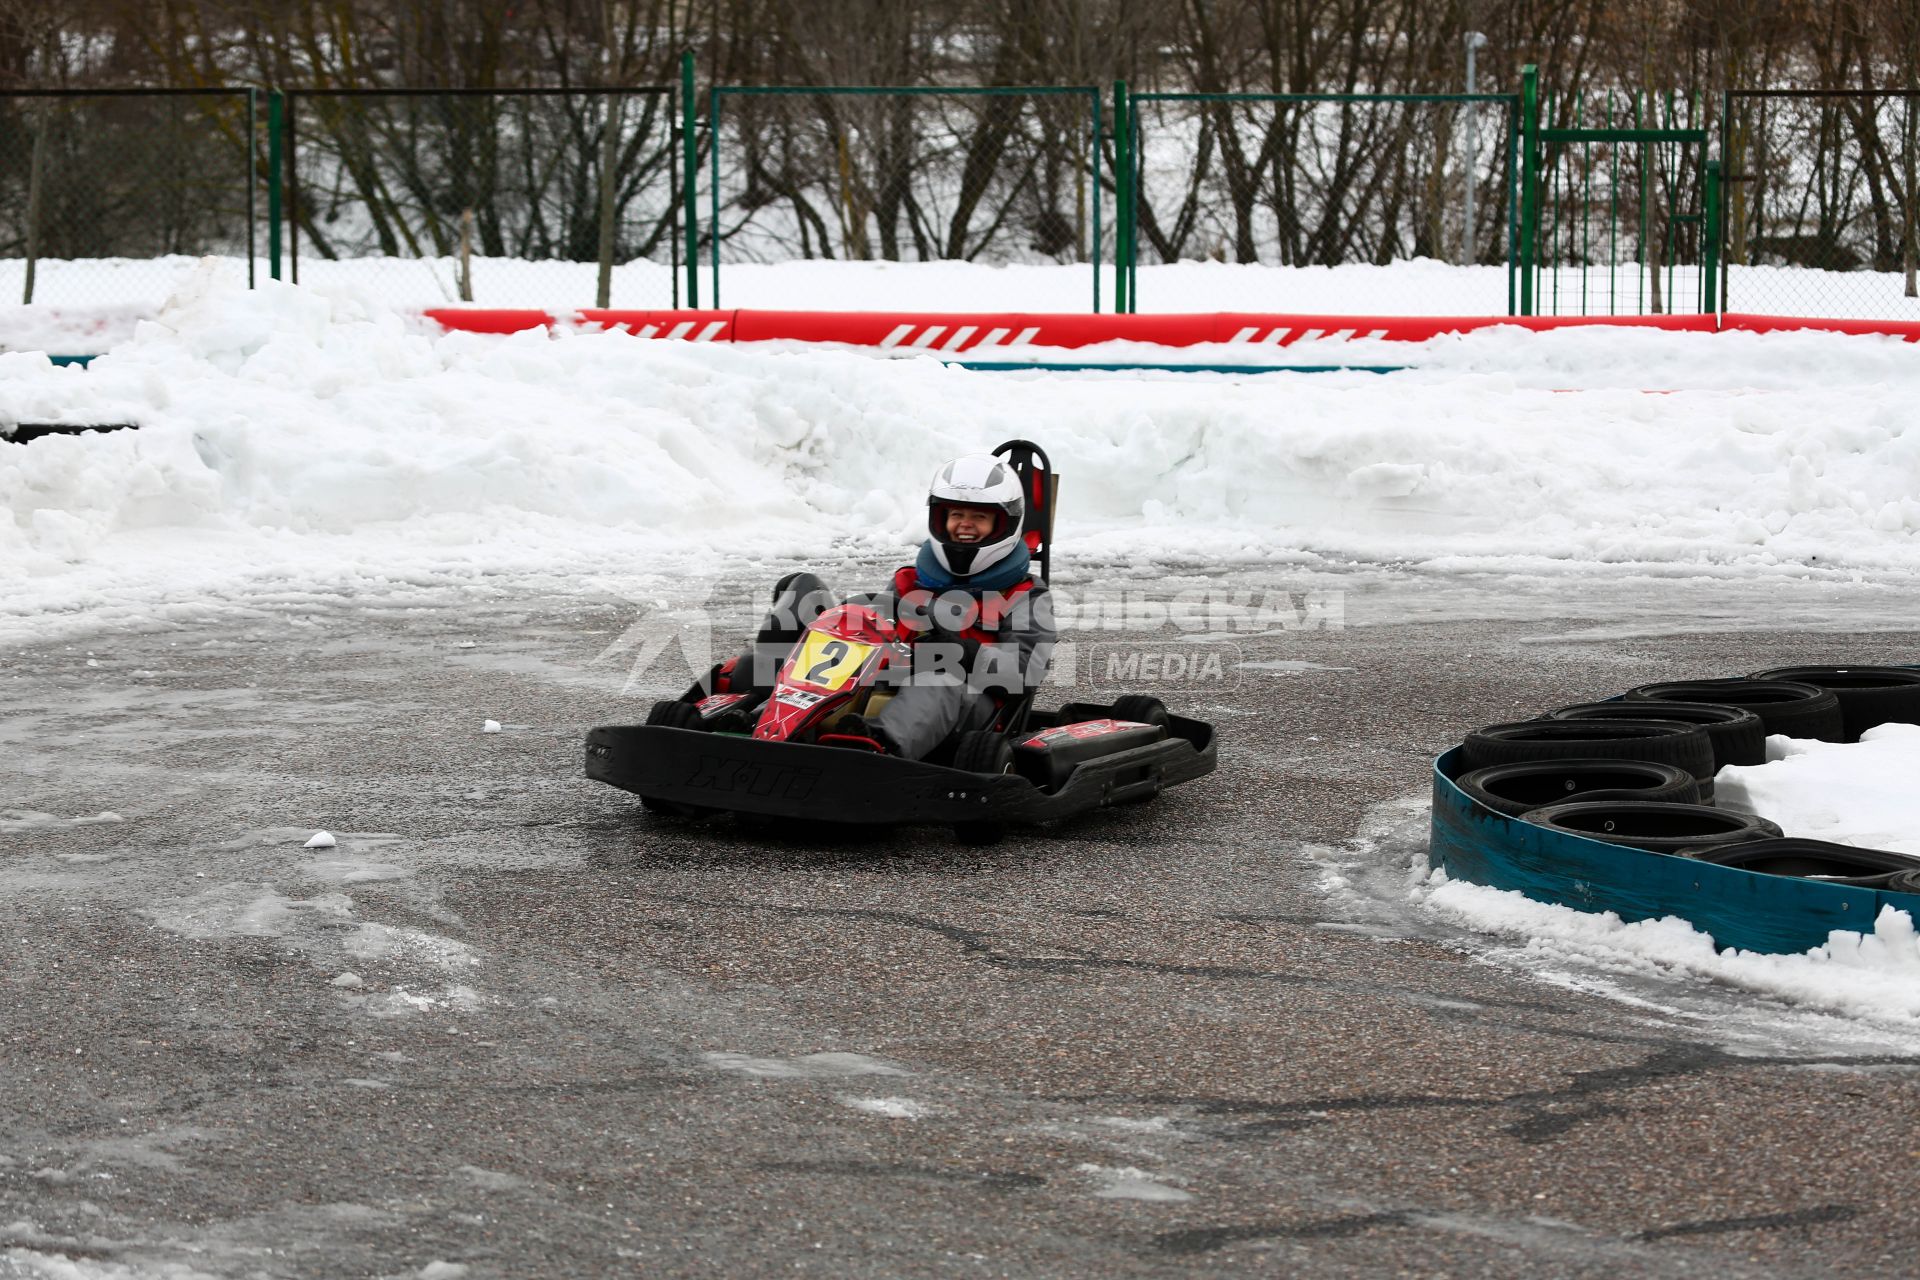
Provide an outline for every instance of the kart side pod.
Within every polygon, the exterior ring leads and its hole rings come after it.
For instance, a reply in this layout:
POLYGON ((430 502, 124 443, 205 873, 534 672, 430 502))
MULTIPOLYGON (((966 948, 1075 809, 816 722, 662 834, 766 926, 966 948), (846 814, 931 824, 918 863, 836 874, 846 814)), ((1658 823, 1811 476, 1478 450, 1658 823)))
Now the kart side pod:
POLYGON ((1164 740, 1167 731, 1157 725, 1114 719, 1099 719, 1057 725, 1039 730, 1016 741, 1013 748, 1015 771, 1043 790, 1057 791, 1079 765, 1132 748, 1164 740))

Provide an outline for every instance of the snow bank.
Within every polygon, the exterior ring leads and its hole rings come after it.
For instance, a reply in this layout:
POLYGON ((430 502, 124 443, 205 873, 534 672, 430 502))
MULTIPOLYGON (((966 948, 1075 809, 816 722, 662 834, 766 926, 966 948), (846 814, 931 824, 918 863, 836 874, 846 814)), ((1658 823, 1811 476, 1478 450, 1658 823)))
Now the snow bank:
POLYGON ((1613 913, 1590 913, 1533 901, 1520 894, 1454 880, 1437 870, 1415 891, 1428 910, 1468 928, 1496 933, 1515 940, 1513 953, 1501 957, 1550 974, 1584 970, 1608 976, 1701 979, 1774 998, 1801 1008, 1872 1019, 1920 1033, 1920 941, 1909 913, 1883 908, 1871 933, 1833 931, 1826 944, 1799 955, 1773 955, 1733 950, 1716 952, 1711 938, 1677 917, 1626 923, 1613 913))
POLYGON ((1920 725, 1888 723, 1867 731, 1858 743, 1835 743, 1775 736, 1768 739, 1768 761, 1761 765, 1724 767, 1715 777, 1717 806, 1768 816, 1788 835, 1920 855, 1920 793, 1912 784, 1920 775, 1920 725))
MULTIPOLYGON (((1503 266, 1462 266, 1421 258, 1384 265, 1288 266, 1201 261, 1143 264, 1137 269, 1138 309, 1153 313, 1237 311, 1359 315, 1505 315, 1510 309, 1508 272, 1503 266)), ((818 259, 723 265, 717 302, 709 263, 702 262, 698 285, 703 305, 785 310, 980 311, 1089 312, 1093 307, 1094 269, 1091 265, 867 262, 818 259)), ((206 260, 174 255, 147 259, 42 260, 37 267, 34 306, 0 305, 0 349, 42 349, 58 354, 94 354, 130 340, 136 319, 153 317, 206 260)), ((1731 267, 1724 309, 1758 313, 1908 320, 1920 317, 1899 273, 1735 266, 1731 267)), ((325 291, 354 293, 390 307, 416 310, 458 303, 459 264, 453 258, 362 258, 300 261, 300 284, 325 291)), ((592 306, 597 295, 598 264, 481 257, 471 263, 476 305, 568 309, 592 306)), ((684 298, 684 277, 665 263, 635 261, 612 269, 610 305, 625 308, 665 308, 684 298)), ((1610 288, 1618 288, 1623 313, 1641 308, 1634 266, 1624 263, 1610 278, 1602 268, 1587 279, 1587 313, 1606 313, 1610 288)), ((1543 274, 1538 291, 1544 309, 1582 313, 1580 272, 1569 268, 1543 274)), ((0 298, 22 296, 24 262, 0 258, 0 298)), ((1113 307, 1115 275, 1110 263, 1099 270, 1101 310, 1113 307)), ((246 280, 245 258, 211 259, 231 279, 246 280)), ((1693 272, 1680 282, 1684 302, 1691 299, 1693 272)), ((254 263, 257 279, 268 279, 264 255, 254 263)))
POLYGON ((378 583, 444 584, 519 574, 574 584, 585 573, 702 567, 729 553, 758 556, 891 555, 920 535, 924 481, 942 458, 1017 436, 1043 441, 1063 472, 1062 552, 1114 559, 1361 559, 1454 568, 1678 567, 1754 574, 1911 573, 1920 567, 1920 430, 1912 418, 1920 367, 1899 342, 1818 334, 1683 335, 1589 330, 1535 336, 1504 329, 1421 344, 1413 373, 1267 377, 986 374, 850 350, 699 346, 605 334, 439 335, 359 294, 271 285, 250 292, 206 270, 125 345, 87 369, 53 367, 42 355, 0 354, 0 434, 19 421, 134 421, 141 430, 0 446, 0 638, 54 610, 102 619, 268 581, 356 592, 378 583))

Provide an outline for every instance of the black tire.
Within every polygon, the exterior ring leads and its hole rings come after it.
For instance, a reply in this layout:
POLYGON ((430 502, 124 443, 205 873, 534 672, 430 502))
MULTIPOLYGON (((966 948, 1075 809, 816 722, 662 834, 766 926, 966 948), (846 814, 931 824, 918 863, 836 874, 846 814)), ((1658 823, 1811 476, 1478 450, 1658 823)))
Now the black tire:
POLYGON ((1898 872, 1889 877, 1887 883, 1881 887, 1889 891, 1920 895, 1920 872, 1898 872))
POLYGON ((1920 724, 1920 670, 1880 666, 1807 666, 1783 668, 1755 674, 1755 680, 1783 680, 1812 685, 1833 692, 1839 703, 1845 741, 1856 742, 1864 732, 1886 722, 1920 724))
POLYGON ((1112 719, 1121 720, 1154 725, 1166 730, 1170 726, 1170 714, 1162 701, 1151 696, 1132 694, 1115 699, 1111 705, 1112 719))
POLYGON ((1539 720, 1487 726, 1467 734, 1462 744, 1465 760, 1470 769, 1500 764, 1571 758, 1641 760, 1680 766, 1703 783, 1711 783, 1714 771, 1714 752, 1705 728, 1650 719, 1615 721, 1569 721, 1539 720))
MULTIPOLYGON (((703 731, 706 727, 696 705, 685 700, 657 701, 650 710, 646 720, 646 725, 703 731)), ((713 815, 717 810, 707 807, 642 796, 642 806, 649 812, 660 816, 678 818, 698 818, 713 815)))
POLYGON ((1691 773, 1676 765, 1638 761, 1575 758, 1493 765, 1460 774, 1455 784, 1481 804, 1512 817, 1553 804, 1602 799, 1654 802, 1698 803, 1699 785, 1691 773))
POLYGON ((1902 875, 1920 876, 1920 856, 1796 837, 1785 837, 1750 842, 1732 846, 1682 850, 1683 856, 1758 873, 1801 878, 1815 877, 1828 882, 1871 888, 1890 887, 1895 878, 1902 875))
POLYGON ((1564 707, 1549 713, 1545 718, 1559 720, 1599 720, 1644 719, 1675 720, 1705 728, 1713 748, 1716 770, 1729 765, 1757 765, 1765 762, 1765 729, 1758 716, 1746 708, 1705 703, 1661 702, 1656 713, 1649 711, 1645 703, 1625 700, 1617 700, 1564 707))
MULTIPOLYGON (((986 774, 1006 774, 1014 771, 1014 756, 1011 742, 1006 735, 989 730, 975 730, 961 734, 954 746, 952 767, 967 772, 986 774)), ((962 844, 980 846, 996 843, 1004 836, 1005 828, 1001 823, 984 821, 955 824, 955 838, 962 844)))
POLYGON ((1735 844, 1781 836, 1780 827, 1763 818, 1698 805, 1609 801, 1567 803, 1534 810, 1521 816, 1524 821, 1552 830, 1643 850, 1676 854, 1691 849, 1735 844))
POLYGON ((1760 719, 1767 734, 1838 742, 1843 728, 1838 698, 1830 691, 1800 682, 1766 681, 1739 677, 1723 679, 1655 683, 1634 688, 1625 695, 1629 701, 1702 703, 1744 707, 1760 719))

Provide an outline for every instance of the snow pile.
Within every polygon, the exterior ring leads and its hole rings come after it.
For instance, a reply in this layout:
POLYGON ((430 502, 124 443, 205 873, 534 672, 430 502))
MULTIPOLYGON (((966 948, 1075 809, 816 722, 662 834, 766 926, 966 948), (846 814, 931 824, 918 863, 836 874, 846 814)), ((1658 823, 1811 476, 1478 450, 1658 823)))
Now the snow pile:
POLYGON ((1590 913, 1530 900, 1523 895, 1451 879, 1435 869, 1415 893, 1430 911, 1467 928, 1499 934, 1514 941, 1494 956, 1582 986, 1635 977, 1701 979, 1781 1000, 1803 1008, 1891 1023, 1909 1032, 1920 1032, 1920 941, 1910 914, 1884 907, 1869 934, 1835 930, 1826 944, 1799 955, 1775 955, 1733 950, 1716 952, 1712 938, 1676 917, 1625 923, 1614 913, 1590 913), (1599 983, 1579 981, 1582 972, 1599 976, 1599 983))
POLYGON ((1920 793, 1912 784, 1920 774, 1920 725, 1888 723, 1866 731, 1858 743, 1836 743, 1776 736, 1768 738, 1768 761, 1761 765, 1724 767, 1715 777, 1717 806, 1765 816, 1779 824, 1786 835, 1920 855, 1920 793))
POLYGON ((17 421, 133 421, 141 429, 0 448, 0 626, 52 611, 83 611, 93 626, 265 582, 323 584, 348 594, 395 582, 445 586, 516 575, 576 586, 584 573, 702 571, 727 554, 800 558, 895 554, 922 535, 924 480, 943 458, 1021 436, 1045 443, 1062 471, 1061 552, 1099 558, 1352 560, 1547 572, 1600 565, 1747 573, 1866 572, 1906 575, 1920 568, 1920 430, 1908 408, 1920 392, 1920 368, 1900 343, 1822 334, 1671 335, 1645 331, 1487 332, 1421 344, 1414 373, 1268 377, 988 374, 852 350, 668 343, 615 334, 442 335, 356 295, 274 285, 248 292, 207 272, 125 346, 86 369, 53 367, 40 355, 0 355, 0 434, 17 421), (1634 386, 1695 389, 1654 397, 1634 386))

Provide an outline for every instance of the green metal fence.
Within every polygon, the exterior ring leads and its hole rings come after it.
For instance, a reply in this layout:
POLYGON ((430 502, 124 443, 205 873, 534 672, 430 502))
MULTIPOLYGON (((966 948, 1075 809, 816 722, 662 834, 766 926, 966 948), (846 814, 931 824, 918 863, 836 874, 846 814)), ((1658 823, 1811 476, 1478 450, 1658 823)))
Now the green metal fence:
POLYGON ((680 139, 674 89, 655 86, 612 89, 449 90, 302 90, 284 94, 285 211, 288 278, 309 283, 332 279, 341 260, 387 259, 376 286, 388 300, 416 306, 474 301, 497 305, 549 305, 561 298, 629 306, 678 306, 680 139))
MULTIPOLYGON (((1142 261, 1321 267, 1435 261, 1482 272, 1396 272, 1380 296, 1304 294, 1312 275, 1211 278, 1206 296, 1180 297, 1177 272, 1149 286, 1162 308, 1631 314, 1738 310, 1920 319, 1920 91, 1734 91, 1712 105, 1659 94, 1543 97, 1530 67, 1514 95, 1115 94, 1111 107, 1093 87, 715 87, 699 97, 689 55, 679 85, 579 90, 439 91, 69 90, 0 94, 0 295, 49 307, 150 313, 204 254, 249 278, 347 279, 400 303, 692 305, 721 305, 722 265, 805 260, 1085 264, 1086 284, 1057 299, 1026 295, 1020 306, 1139 309, 1142 261)), ((896 280, 873 275, 875 294, 839 276, 809 302, 822 308, 903 306, 896 280)), ((736 282, 727 302, 755 304, 736 282)))
MULTIPOLYGON (((1522 220, 1526 251, 1522 310, 1530 314, 1563 315, 1666 314, 1713 312, 1717 306, 1718 169, 1708 155, 1709 131, 1704 127, 1702 104, 1668 95, 1575 95, 1561 100, 1546 96, 1529 116, 1529 152, 1534 174, 1522 220)), ((1522 100, 1533 102, 1530 80, 1522 100)))
POLYGON ((261 186, 256 177, 257 94, 248 90, 52 90, 0 93, 0 298, 49 306, 146 307, 164 300, 198 257, 211 254, 232 258, 251 275, 261 186))
POLYGON ((721 305, 722 261, 763 263, 807 259, 919 262, 1088 263, 1092 307, 1100 310, 1103 240, 1100 166, 1103 126, 1101 94, 1093 87, 994 87, 988 88, 715 86, 708 95, 709 222, 704 235, 712 272, 710 305, 721 305))
MULTIPOLYGON (((1141 297, 1138 267, 1144 251, 1163 263, 1197 260, 1294 266, 1386 265, 1420 259, 1505 268, 1482 279, 1434 281, 1423 298, 1400 291, 1396 308, 1435 311, 1515 310, 1514 263, 1518 98, 1514 95, 1128 93, 1120 84, 1115 97, 1125 103, 1115 163, 1122 185, 1119 296, 1124 310, 1137 310, 1141 297)), ((1272 295, 1246 298, 1247 310, 1338 310, 1321 299, 1272 295)))
POLYGON ((1720 123, 1720 151, 1727 170, 1723 307, 1745 311, 1887 319, 1920 319, 1920 281, 1916 281, 1916 217, 1920 215, 1920 91, 1773 91, 1727 93, 1720 123))

